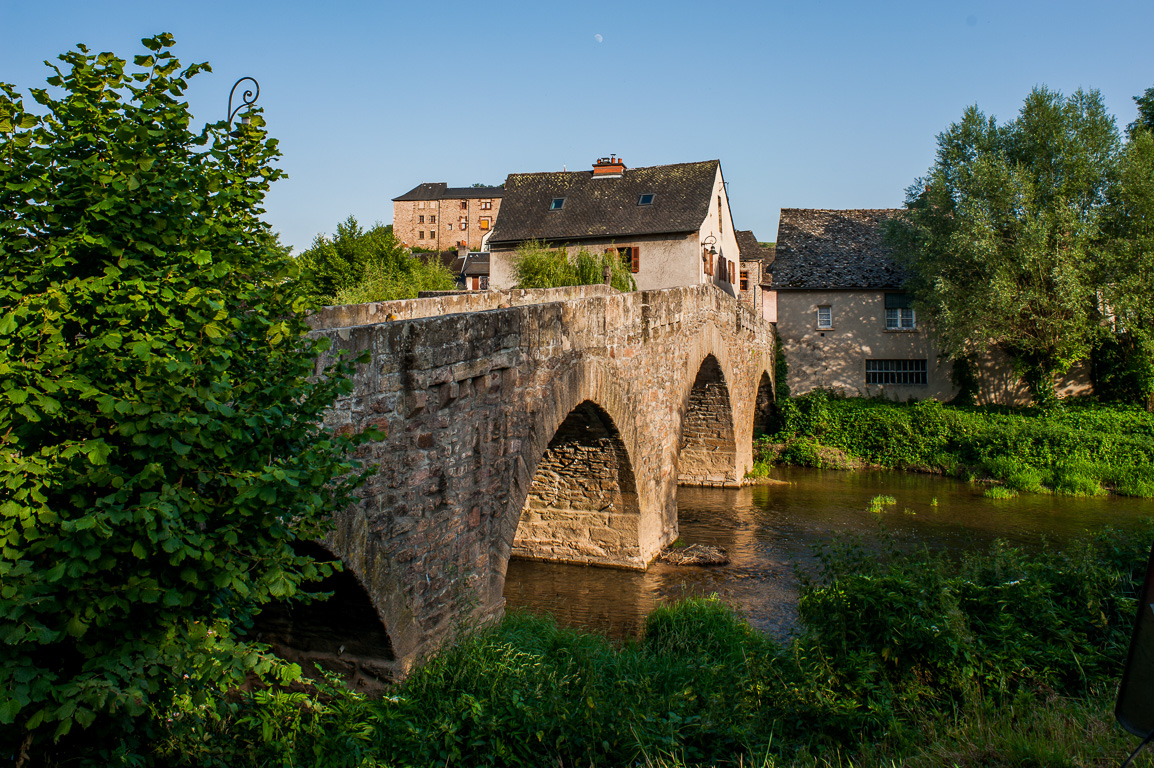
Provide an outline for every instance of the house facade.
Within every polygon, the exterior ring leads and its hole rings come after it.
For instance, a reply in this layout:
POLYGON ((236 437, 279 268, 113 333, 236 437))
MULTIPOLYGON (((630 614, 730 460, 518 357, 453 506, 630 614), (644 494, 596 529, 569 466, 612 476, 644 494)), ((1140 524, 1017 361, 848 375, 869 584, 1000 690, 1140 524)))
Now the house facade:
MULTIPOLYGON (((848 395, 883 396, 892 399, 952 399, 958 391, 950 377, 952 364, 942 357, 939 346, 902 286, 908 275, 894 262, 883 236, 884 222, 902 214, 901 209, 782 209, 776 247, 763 295, 767 317, 772 312, 789 370, 788 383, 793 396, 818 388, 832 389, 848 395)), ((978 356, 978 402, 1011 405, 1029 404, 1029 392, 1000 351, 992 347, 978 356)), ((1072 369, 1055 387, 1060 397, 1090 392, 1088 371, 1083 367, 1072 369)))
POLYGON ((488 240, 490 255, 490 286, 496 289, 514 288, 513 258, 520 244, 537 240, 549 246, 602 252, 614 249, 629 266, 639 291, 711 282, 735 296, 739 270, 739 251, 719 160, 628 169, 619 157, 599 158, 590 171, 510 174, 505 182, 501 216, 488 240))
POLYGON ((393 226, 395 235, 406 247, 445 250, 454 249, 464 242, 471 250, 480 250, 483 238, 492 230, 496 222, 504 191, 502 187, 475 187, 449 188, 446 183, 424 183, 394 199, 393 226))
POLYGON ((901 211, 894 209, 829 210, 821 209, 782 209, 766 299, 775 305, 777 329, 789 370, 788 383, 793 396, 818 388, 832 389, 848 395, 881 395, 896 400, 933 398, 947 400, 957 391, 949 376, 951 365, 941 358, 937 344, 918 317, 902 285, 907 276, 893 261, 883 241, 882 225, 901 211))

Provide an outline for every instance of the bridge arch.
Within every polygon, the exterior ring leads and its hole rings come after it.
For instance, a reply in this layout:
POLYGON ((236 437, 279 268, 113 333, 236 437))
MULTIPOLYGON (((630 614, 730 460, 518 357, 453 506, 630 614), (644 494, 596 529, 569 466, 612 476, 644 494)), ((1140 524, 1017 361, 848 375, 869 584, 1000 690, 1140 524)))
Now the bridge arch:
POLYGON ((767 432, 774 405, 775 393, 772 380, 767 370, 762 370, 760 374, 754 404, 752 431, 755 433, 759 431, 763 433, 767 432))
POLYGON ((732 386, 740 380, 730 359, 728 345, 723 343, 718 329, 712 323, 704 326, 688 356, 681 386, 681 415, 678 434, 677 483, 683 485, 711 485, 734 486, 740 484, 742 467, 739 432, 735 415, 735 404, 742 393, 733 391, 732 386))
POLYGON ((636 479, 628 451, 612 418, 596 402, 585 400, 573 408, 556 430, 538 461, 519 521, 512 549, 512 556, 561 562, 633 565, 640 559, 639 526, 640 510, 636 479))
MULTIPOLYGON (((252 633, 257 640, 269 644, 280 657, 302 665, 306 675, 310 675, 314 663, 341 676, 354 689, 369 692, 379 691, 395 677, 397 670, 397 656, 387 629, 371 596, 358 576, 347 566, 320 581, 305 585, 309 591, 332 593, 328 599, 309 602, 275 601, 265 606, 255 620, 252 633)), ((338 562, 338 557, 317 542, 301 541, 294 546, 295 550, 320 562, 338 562)))

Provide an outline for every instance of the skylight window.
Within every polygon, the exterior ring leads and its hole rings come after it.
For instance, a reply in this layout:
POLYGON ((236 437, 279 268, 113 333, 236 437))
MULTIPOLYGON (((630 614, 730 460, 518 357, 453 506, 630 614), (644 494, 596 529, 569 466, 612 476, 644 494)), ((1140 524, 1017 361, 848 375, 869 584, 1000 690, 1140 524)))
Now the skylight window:
POLYGON ((654 201, 655 194, 651 193, 646 193, 639 196, 637 204, 639 206, 645 206, 652 205, 654 201))
POLYGON ((553 198, 550 205, 549 210, 553 211, 562 209, 566 198, 553 198))

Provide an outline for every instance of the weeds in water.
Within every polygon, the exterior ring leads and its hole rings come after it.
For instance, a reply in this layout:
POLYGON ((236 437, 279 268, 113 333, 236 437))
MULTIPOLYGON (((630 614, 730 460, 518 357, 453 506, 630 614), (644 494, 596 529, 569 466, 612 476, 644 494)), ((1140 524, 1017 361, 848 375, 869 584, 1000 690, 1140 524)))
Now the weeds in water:
POLYGON ((938 499, 936 497, 932 497, 929 506, 932 507, 938 507, 939 505, 938 499))
POLYGON ((869 512, 876 514, 882 514, 884 506, 895 505, 897 502, 895 497, 887 495, 879 495, 872 498, 869 505, 869 512))
POLYGON ((1016 498, 1018 494, 1017 490, 1003 486, 993 486, 985 490, 984 497, 992 499, 1002 500, 1016 498))

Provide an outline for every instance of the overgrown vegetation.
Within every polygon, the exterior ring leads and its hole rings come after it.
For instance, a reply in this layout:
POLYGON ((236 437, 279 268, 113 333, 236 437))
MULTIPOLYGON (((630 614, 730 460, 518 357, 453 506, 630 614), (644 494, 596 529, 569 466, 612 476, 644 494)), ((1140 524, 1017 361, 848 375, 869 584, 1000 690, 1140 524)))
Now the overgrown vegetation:
MULTIPOLYGON (((851 541, 824 551, 821 572, 803 584, 800 606, 802 634, 783 647, 757 632, 716 599, 691 601, 657 609, 648 619, 642 640, 617 645, 600 636, 561 628, 545 617, 514 613, 497 626, 464 634, 377 702, 327 686, 314 694, 267 691, 233 697, 219 721, 190 706, 171 714, 170 738, 158 748, 166 762, 191 765, 494 765, 766 765, 932 765, 940 755, 974 753, 973 765, 1031 765, 993 756, 963 739, 979 735, 1000 746, 1012 740, 1016 757, 1054 753, 1063 746, 1027 729, 1058 712, 1079 713, 1106 707, 1125 655, 1152 528, 1142 534, 1109 532, 1071 546, 1030 555, 1001 544, 959 561, 883 546, 881 554, 851 541)), ((1095 742, 1120 756, 1134 741, 1115 727, 1095 742)), ((1110 715, 1093 710, 1100 723, 1110 715)))
MULTIPOLYGON (((110 53, 92 54, 82 46, 61 56, 44 90, 31 91, 40 108, 27 110, 14 86, 0 87, 0 488, 0 763, 45 765, 87 754, 92 764, 109 764, 156 739, 165 724, 147 716, 181 698, 197 703, 272 667, 261 646, 244 644, 233 635, 265 601, 290 597, 327 568, 293 552, 293 541, 322 536, 332 510, 348 503, 360 477, 345 456, 355 439, 330 435, 319 427, 321 413, 347 385, 349 364, 315 375, 321 345, 308 340, 299 304, 287 290, 293 267, 258 216, 279 154, 257 110, 232 133, 220 122, 193 134, 184 94, 189 81, 208 65, 180 66, 168 34, 146 40, 134 68, 110 53)), ((294 669, 280 665, 281 679, 292 678, 294 669)))
POLYGON ((617 252, 593 253, 583 249, 571 256, 566 248, 550 249, 537 241, 521 245, 513 259, 514 274, 519 288, 547 288, 582 285, 604 284, 606 268, 610 273, 610 285, 619 291, 625 292, 637 289, 629 267, 617 252))
POLYGON ((779 431, 755 443, 755 459, 807 466, 828 466, 826 450, 869 464, 887 468, 993 478, 1012 490, 1035 492, 1052 491, 1076 495, 1097 495, 1108 489, 1123 495, 1154 498, 1154 416, 1137 406, 1068 403, 1064 408, 1042 410, 944 405, 934 400, 900 404, 878 399, 843 398, 818 390, 780 404, 779 431), (778 454, 771 445, 784 446, 778 454))
POLYGON ((354 217, 350 217, 338 225, 335 237, 317 236, 312 246, 298 257, 300 276, 297 286, 301 294, 311 300, 323 303, 350 304, 416 298, 420 291, 453 290, 456 286, 455 278, 434 253, 426 260, 416 256, 394 237, 392 226, 377 224, 367 231, 363 230, 354 217))

